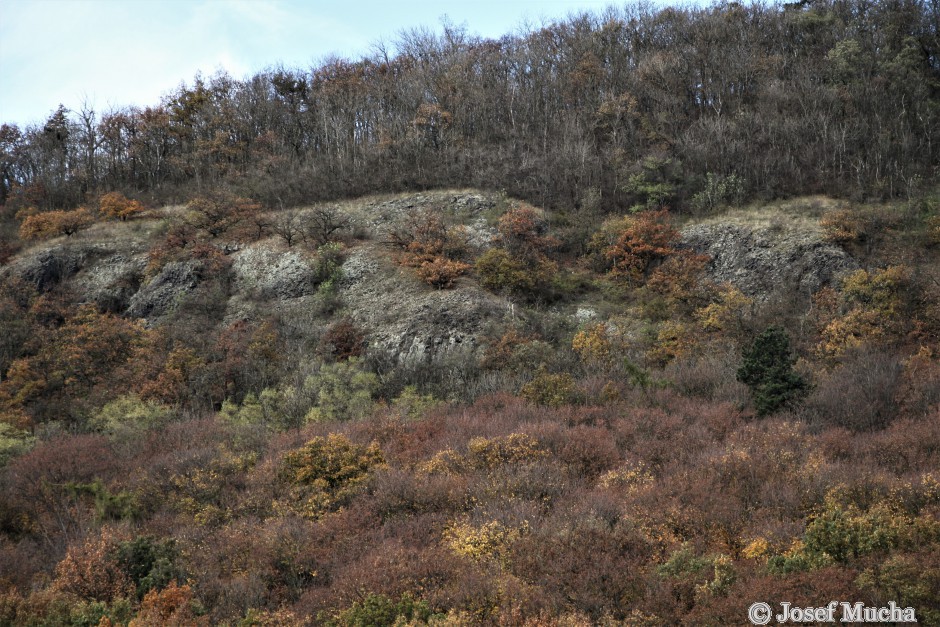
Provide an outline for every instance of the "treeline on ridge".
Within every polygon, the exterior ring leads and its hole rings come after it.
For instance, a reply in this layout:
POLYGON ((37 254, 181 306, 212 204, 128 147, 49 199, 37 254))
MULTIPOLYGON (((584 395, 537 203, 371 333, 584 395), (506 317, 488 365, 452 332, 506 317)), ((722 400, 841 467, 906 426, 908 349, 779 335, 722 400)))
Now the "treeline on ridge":
POLYGON ((699 8, 656 8, 640 3, 595 14, 583 14, 496 40, 481 39, 446 23, 440 35, 423 29, 403 33, 393 47, 377 46, 360 60, 330 59, 311 69, 271 68, 243 80, 221 73, 180 86, 157 105, 96 112, 88 105, 71 111, 61 106, 43 123, 22 128, 6 123, 0 131, 0 205, 60 209, 76 206, 110 189, 153 202, 184 200, 203 189, 226 185, 269 206, 385 191, 461 186, 498 189, 548 208, 604 210, 640 206, 682 208, 716 193, 768 197, 814 193, 881 198, 904 196, 935 177, 940 153, 940 7, 924 1, 827 0, 789 4, 721 3, 699 8))

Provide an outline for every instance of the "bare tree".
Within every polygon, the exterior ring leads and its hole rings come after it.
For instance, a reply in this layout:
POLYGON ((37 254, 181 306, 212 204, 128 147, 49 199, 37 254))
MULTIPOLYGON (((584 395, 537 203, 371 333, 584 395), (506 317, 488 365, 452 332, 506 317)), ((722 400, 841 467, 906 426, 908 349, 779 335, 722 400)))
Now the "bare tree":
POLYGON ((318 247, 336 239, 335 234, 350 227, 350 218, 335 207, 320 207, 303 213, 303 232, 304 240, 313 244, 318 247))

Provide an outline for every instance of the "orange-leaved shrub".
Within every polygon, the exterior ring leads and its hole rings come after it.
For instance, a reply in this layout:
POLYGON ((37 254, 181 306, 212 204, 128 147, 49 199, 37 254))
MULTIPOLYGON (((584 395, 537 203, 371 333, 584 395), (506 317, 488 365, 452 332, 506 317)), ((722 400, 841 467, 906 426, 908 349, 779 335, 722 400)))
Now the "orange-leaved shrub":
POLYGON ((94 223, 94 217, 84 206, 73 210, 58 210, 48 211, 27 216, 20 225, 19 234, 22 239, 44 239, 61 235, 70 236, 88 227, 94 223))

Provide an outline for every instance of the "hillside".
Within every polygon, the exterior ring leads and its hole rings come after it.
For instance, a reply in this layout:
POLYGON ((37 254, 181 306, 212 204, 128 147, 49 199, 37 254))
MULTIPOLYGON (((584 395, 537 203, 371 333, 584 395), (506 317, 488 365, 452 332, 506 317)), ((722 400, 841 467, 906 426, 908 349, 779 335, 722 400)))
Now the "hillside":
POLYGON ((663 7, 640 3, 529 27, 493 41, 446 22, 440 32, 412 29, 358 59, 331 58, 309 68, 272 67, 247 77, 198 75, 149 105, 59 108, 38 125, 0 125, 0 626, 365 625, 635 626, 745 624, 752 603, 822 608, 832 601, 912 609, 919 624, 940 626, 940 4, 936 1, 811 0, 792 3, 663 7))
POLYGON ((682 219, 657 210, 571 222, 569 218, 490 191, 443 190, 371 197, 277 211, 243 210, 246 200, 218 195, 89 225, 71 235, 28 243, 3 266, 2 492, 0 621, 6 624, 95 624, 175 620, 182 624, 357 624, 363 620, 448 624, 738 623, 753 600, 812 605, 827 597, 913 606, 922 624, 938 624, 939 491, 938 248, 933 202, 855 205, 821 196, 732 207, 682 219), (776 367, 773 393, 745 373, 749 350, 775 327, 789 343, 776 367))

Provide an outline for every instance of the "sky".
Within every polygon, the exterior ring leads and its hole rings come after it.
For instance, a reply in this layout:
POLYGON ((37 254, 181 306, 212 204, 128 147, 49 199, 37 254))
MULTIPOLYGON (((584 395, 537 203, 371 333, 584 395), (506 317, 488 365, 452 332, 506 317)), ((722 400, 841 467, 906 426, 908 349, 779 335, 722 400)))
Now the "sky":
POLYGON ((366 0, 0 0, 0 123, 41 123, 61 104, 72 110, 87 104, 99 113, 129 105, 151 106, 183 82, 190 84, 198 71, 207 77, 222 69, 239 80, 278 63, 291 68, 309 68, 331 55, 355 59, 367 53, 376 42, 393 42, 401 31, 422 26, 440 30, 442 17, 457 25, 465 25, 469 33, 494 38, 516 31, 523 25, 555 20, 580 11, 602 11, 611 0, 366 0))

